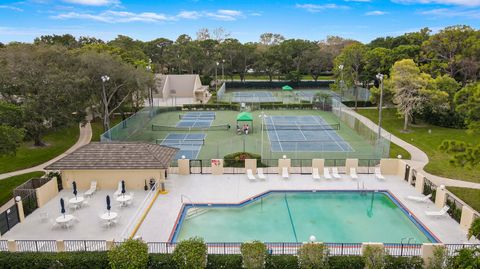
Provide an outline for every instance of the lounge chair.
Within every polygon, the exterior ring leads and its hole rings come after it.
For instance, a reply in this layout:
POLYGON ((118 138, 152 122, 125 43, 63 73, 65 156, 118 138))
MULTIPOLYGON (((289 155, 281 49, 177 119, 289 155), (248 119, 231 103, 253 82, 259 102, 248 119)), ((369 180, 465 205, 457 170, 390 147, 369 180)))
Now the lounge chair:
POLYGON ((339 174, 338 169, 337 167, 332 167, 332 174, 334 178, 339 179, 341 178, 339 174))
POLYGON ((89 197, 93 195, 96 191, 97 183, 96 181, 92 181, 90 187, 91 188, 87 190, 84 194, 85 197, 89 197))
POLYGON ((313 179, 320 179, 320 177, 319 173, 318 168, 313 168, 312 175, 313 179))
POLYGON ((118 184, 117 189, 114 194, 114 195, 118 196, 121 195, 122 185, 121 181, 119 181, 118 184))
POLYGON ((261 168, 257 168, 257 174, 259 179, 265 180, 266 178, 265 174, 263 173, 263 169, 261 168))
POLYGON ((425 211, 425 214, 428 216, 442 216, 446 214, 450 208, 448 207, 450 206, 444 206, 441 210, 437 211, 425 211))
POLYGON ((350 168, 350 177, 353 179, 358 179, 358 174, 357 176, 356 169, 354 168, 350 168))
POLYGON ((252 171, 252 169, 247 169, 247 178, 251 181, 256 179, 252 171))
POLYGON ((289 177, 288 169, 287 167, 283 167, 282 170, 282 176, 284 179, 288 179, 289 177))
POLYGON ((332 176, 331 176, 328 168, 324 168, 324 178, 328 179, 332 179, 332 176))
POLYGON ((406 198, 413 201, 420 202, 425 202, 429 200, 432 195, 433 194, 430 194, 426 196, 407 196, 406 198))
POLYGON ((381 172, 380 168, 376 167, 378 168, 375 168, 375 178, 381 180, 385 180, 385 178, 381 173, 381 172))

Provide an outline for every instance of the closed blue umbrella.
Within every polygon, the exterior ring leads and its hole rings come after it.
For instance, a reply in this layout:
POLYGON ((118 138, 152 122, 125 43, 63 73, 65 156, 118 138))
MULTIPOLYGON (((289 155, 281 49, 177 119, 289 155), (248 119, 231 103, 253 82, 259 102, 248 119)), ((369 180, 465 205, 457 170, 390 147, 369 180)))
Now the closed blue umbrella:
POLYGON ((73 193, 75 196, 76 198, 77 196, 77 192, 78 194, 77 190, 77 186, 75 181, 74 180, 72 184, 73 186, 73 193))
POLYGON ((121 188, 121 193, 124 195, 126 191, 125 186, 125 182, 123 179, 121 182, 121 186, 122 190, 121 188))
POLYGON ((60 199, 61 210, 61 214, 65 215, 66 210, 65 209, 65 204, 63 198, 60 199))
POLYGON ((111 208, 110 196, 108 194, 106 197, 107 210, 110 212, 111 208))

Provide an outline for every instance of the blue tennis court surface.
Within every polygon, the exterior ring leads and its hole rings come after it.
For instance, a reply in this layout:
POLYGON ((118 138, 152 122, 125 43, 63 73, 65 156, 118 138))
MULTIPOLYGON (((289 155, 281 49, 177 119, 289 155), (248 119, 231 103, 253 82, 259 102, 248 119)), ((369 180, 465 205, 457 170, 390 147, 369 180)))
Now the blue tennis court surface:
POLYGON ((176 127, 183 128, 207 128, 211 126, 211 124, 215 118, 215 112, 189 112, 181 116, 179 121, 176 125, 176 127))
POLYGON ((174 133, 170 133, 163 139, 158 139, 157 144, 179 148, 180 149, 176 156, 176 159, 181 159, 182 155, 183 156, 188 159, 197 159, 199 153, 205 140, 206 134, 188 134, 174 133))
POLYGON ((352 147, 341 137, 338 134, 335 129, 336 125, 330 125, 326 122, 320 116, 270 116, 265 119, 265 125, 270 142, 272 152, 349 152, 353 151, 352 147))
POLYGON ((234 95, 232 99, 232 102, 240 102, 248 103, 257 102, 276 102, 277 98, 273 96, 272 92, 264 91, 250 91, 248 92, 234 92, 234 95))

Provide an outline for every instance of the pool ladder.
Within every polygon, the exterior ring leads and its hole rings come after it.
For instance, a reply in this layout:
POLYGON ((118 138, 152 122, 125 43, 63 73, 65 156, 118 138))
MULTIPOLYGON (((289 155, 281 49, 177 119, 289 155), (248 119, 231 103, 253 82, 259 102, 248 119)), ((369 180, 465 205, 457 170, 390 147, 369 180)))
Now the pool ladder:
POLYGON ((401 239, 401 244, 402 244, 412 244, 410 243, 412 239, 413 243, 414 244, 416 243, 416 239, 412 237, 405 237, 401 239), (407 240, 406 243, 404 243, 404 240, 407 240))
POLYGON ((186 199, 191 206, 191 207, 187 212, 185 216, 185 219, 189 219, 207 212, 209 210, 206 208, 201 208, 195 205, 195 203, 193 203, 192 199, 187 196, 183 194, 181 196, 181 202, 183 205, 186 199))

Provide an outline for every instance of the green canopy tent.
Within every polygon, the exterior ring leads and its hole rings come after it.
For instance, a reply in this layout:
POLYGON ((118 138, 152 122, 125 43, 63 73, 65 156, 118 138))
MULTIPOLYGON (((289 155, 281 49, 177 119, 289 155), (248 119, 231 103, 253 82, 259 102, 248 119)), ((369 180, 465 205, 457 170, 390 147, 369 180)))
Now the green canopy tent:
POLYGON ((285 91, 292 91, 293 89, 291 86, 287 85, 286 85, 282 87, 282 90, 285 91))
POLYGON ((239 122, 250 122, 251 126, 250 124, 249 132, 252 132, 253 128, 253 117, 251 113, 249 112, 242 112, 238 114, 236 119, 237 123, 237 126, 239 126, 239 122))

